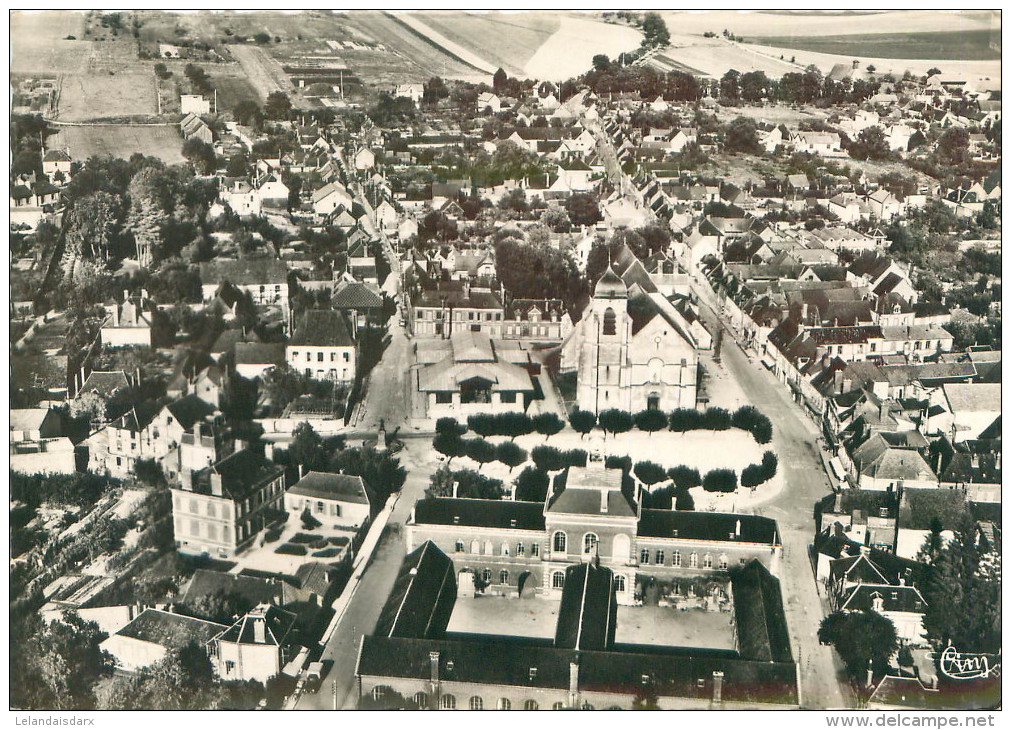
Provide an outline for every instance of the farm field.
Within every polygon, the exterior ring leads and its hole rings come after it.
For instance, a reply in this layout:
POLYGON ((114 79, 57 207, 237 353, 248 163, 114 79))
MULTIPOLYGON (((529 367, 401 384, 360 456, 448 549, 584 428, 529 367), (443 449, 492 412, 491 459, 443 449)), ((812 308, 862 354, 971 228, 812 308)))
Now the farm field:
POLYGON ((990 31, 977 30, 921 33, 901 33, 885 36, 878 34, 801 37, 795 36, 762 37, 753 39, 759 44, 825 53, 884 58, 944 60, 958 59, 965 60, 1000 60, 1000 52, 990 49, 990 31))
POLYGON ((183 141, 176 125, 170 124, 163 126, 133 126, 123 125, 71 126, 61 127, 57 135, 50 140, 51 147, 68 147, 76 160, 96 155, 109 155, 126 159, 135 153, 162 158, 167 165, 184 162, 181 152, 183 141))
POLYGON ((157 100, 154 74, 129 72, 111 74, 107 71, 86 74, 64 75, 61 79, 58 118, 64 121, 74 121, 130 115, 153 114, 157 113, 157 100), (101 104, 96 104, 96 100, 101 100, 101 104))
POLYGON ((91 54, 93 43, 79 40, 64 40, 69 34, 81 38, 83 34, 85 14, 81 12, 59 11, 31 12, 19 11, 10 13, 11 53, 11 73, 56 73, 64 71, 80 70, 91 54))
POLYGON ((241 68, 232 68, 225 70, 219 70, 213 67, 206 68, 210 72, 212 86, 217 92, 217 100, 218 108, 223 111, 231 111, 240 101, 259 101, 259 96, 256 89, 242 72, 241 68))
POLYGON ((702 38, 684 35, 672 35, 670 47, 657 54, 650 63, 655 67, 679 65, 714 78, 719 78, 728 70, 732 68, 744 73, 751 71, 762 71, 771 77, 779 77, 786 73, 798 70, 795 65, 779 60, 779 52, 773 58, 769 52, 757 53, 740 44, 734 44, 720 38, 702 38))
POLYGON ((722 10, 708 11, 671 11, 661 13, 673 33, 699 35, 708 32, 721 33, 725 29, 750 41, 757 37, 782 36, 788 31, 794 38, 849 35, 911 33, 990 30, 990 11, 895 10, 875 12, 825 12, 761 11, 757 12, 722 10))
POLYGON ((348 62, 354 72, 366 83, 390 84, 411 81, 426 81, 434 76, 480 82, 491 81, 488 77, 440 50, 387 15, 376 12, 349 12, 346 17, 348 24, 362 35, 364 40, 381 43, 398 58, 399 67, 394 70, 389 68, 389 64, 382 60, 374 67, 369 63, 354 64, 349 57, 348 62))
POLYGON ((241 66, 249 83, 259 95, 261 100, 265 100, 270 93, 276 91, 291 92, 291 85, 277 61, 268 56, 264 50, 256 46, 240 45, 235 45, 228 48, 241 66))
POLYGON ((548 38, 524 67, 525 75, 538 79, 560 81, 585 73, 591 69, 593 55, 604 54, 614 58, 624 52, 633 50, 641 44, 642 35, 637 29, 599 22, 588 17, 580 17, 573 15, 565 15, 561 17, 559 29, 548 38))
POLYGON ((427 12, 419 14, 419 18, 426 24, 448 38, 502 68, 512 75, 522 74, 525 66, 541 47, 561 26, 559 14, 547 12, 506 13, 502 12, 473 13, 465 12, 427 12))

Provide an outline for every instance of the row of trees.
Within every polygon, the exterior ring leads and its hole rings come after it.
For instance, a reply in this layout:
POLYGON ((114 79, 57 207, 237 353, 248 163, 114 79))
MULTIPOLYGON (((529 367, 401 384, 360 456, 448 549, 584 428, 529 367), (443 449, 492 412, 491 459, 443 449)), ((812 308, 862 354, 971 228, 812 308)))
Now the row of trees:
POLYGON ((675 432, 685 432, 695 430, 726 430, 733 428, 748 431, 759 444, 769 443, 772 438, 772 424, 769 418, 752 406, 743 406, 732 413, 725 409, 716 407, 700 411, 693 409, 678 408, 668 414, 662 411, 647 409, 634 414, 617 409, 607 409, 596 415, 589 411, 574 409, 569 417, 570 426, 582 435, 588 435, 597 424, 607 433, 614 435, 630 431, 634 427, 648 433, 668 429, 675 432))
POLYGON ((510 471, 526 461, 528 457, 528 453, 513 441, 503 442, 497 445, 480 437, 464 439, 457 434, 447 433, 439 433, 433 440, 433 448, 451 461, 454 457, 465 456, 479 463, 479 469, 485 464, 498 461, 508 466, 510 471))
POLYGON ((532 416, 517 412, 509 412, 498 414, 475 414, 468 417, 466 425, 460 423, 452 417, 439 418, 436 424, 436 434, 463 436, 469 430, 483 437, 500 435, 514 437, 535 432, 549 437, 558 433, 564 428, 565 422, 554 413, 543 413, 532 416))

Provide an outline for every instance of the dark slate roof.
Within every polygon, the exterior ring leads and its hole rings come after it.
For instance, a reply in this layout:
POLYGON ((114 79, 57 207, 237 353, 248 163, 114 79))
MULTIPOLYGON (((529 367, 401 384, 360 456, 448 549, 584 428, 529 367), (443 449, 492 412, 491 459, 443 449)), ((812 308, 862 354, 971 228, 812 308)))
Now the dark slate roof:
POLYGON ((224 625, 187 616, 171 613, 157 609, 148 608, 132 621, 118 631, 116 635, 153 643, 172 649, 180 649, 192 642, 202 646, 226 628, 224 625))
POLYGON ((636 517, 636 505, 621 491, 622 481, 622 471, 618 469, 608 469, 589 467, 570 467, 565 475, 564 488, 554 495, 547 510, 554 513, 598 515, 605 514, 609 516, 626 517, 636 517), (601 490, 607 490, 607 513, 601 511, 601 490))
POLYGON ((643 509, 637 531, 639 537, 673 538, 695 540, 704 540, 779 545, 780 540, 776 521, 770 518, 752 515, 686 511, 675 511, 659 509, 643 509))
POLYGON ((847 591, 846 596, 841 602, 841 610, 873 610, 874 598, 879 597, 883 600, 883 610, 888 611, 918 613, 924 613, 926 604, 924 598, 915 587, 907 585, 903 586, 899 585, 864 583, 852 587, 847 591))
POLYGON ((310 471, 287 491, 291 494, 369 505, 370 503, 362 478, 358 476, 310 471))
POLYGON ((418 524, 462 525, 495 528, 506 528, 541 531, 546 530, 542 504, 537 502, 521 502, 506 500, 432 498, 419 500, 414 508, 414 521, 418 524))
POLYGON ((283 595, 283 583, 265 578, 219 572, 206 569, 196 569, 180 599, 184 605, 191 605, 199 599, 219 592, 237 594, 254 604, 271 603, 281 603, 283 595))
POLYGON ((935 518, 940 519, 944 530, 955 530, 959 528, 962 519, 968 510, 966 496, 961 490, 943 489, 921 489, 907 488, 902 491, 899 510, 899 528, 916 530, 928 530, 935 518))
POLYGON ((617 605, 613 580, 613 573, 610 569, 600 567, 595 561, 567 567, 555 635, 555 647, 579 650, 607 650, 613 648, 617 618, 617 605))
POLYGON ((285 345, 281 343, 269 343, 237 342, 234 346, 234 356, 236 364, 270 365, 282 365, 285 361, 285 345))
POLYGON ((344 286, 334 292, 331 298, 331 305, 336 310, 347 309, 363 310, 381 308, 383 304, 382 296, 367 285, 359 282, 346 282, 344 286))
POLYGON ((622 647, 621 651, 578 651, 550 646, 536 640, 463 637, 438 641, 367 636, 363 640, 356 671, 359 676, 408 678, 427 681, 431 675, 430 652, 439 652, 439 674, 443 681, 568 691, 570 662, 578 662, 581 690, 633 695, 642 690, 642 676, 653 676, 659 696, 692 698, 707 700, 713 698, 712 675, 715 670, 724 672, 722 697, 726 702, 797 704, 795 665, 791 663, 758 662, 739 659, 734 653, 687 649, 658 652, 652 647, 622 647))
POLYGON ((456 598, 456 578, 453 562, 432 541, 427 541, 412 552, 405 558, 390 594, 379 616, 375 631, 376 636, 410 638, 438 638, 444 635, 456 598))
POLYGON ((202 420, 216 411, 215 407, 192 393, 167 405, 168 409, 185 430, 190 430, 194 424, 202 420))
POLYGON ((244 449, 236 452, 213 465, 193 474, 193 490, 203 494, 211 494, 210 479, 212 470, 221 476, 223 492, 235 499, 243 499, 260 486, 283 475, 284 469, 254 452, 244 449))
POLYGON ((124 371, 121 370, 117 371, 93 371, 89 374, 81 388, 80 393, 90 392, 94 391, 101 395, 108 397, 116 393, 118 390, 129 387, 129 382, 124 371))
POLYGON ((305 312, 299 322, 289 344, 293 346, 349 347, 354 344, 349 332, 343 315, 338 311, 331 309, 310 309, 305 312))
POLYGON ((296 615, 272 605, 260 605, 239 619, 236 623, 216 637, 217 641, 233 643, 283 646, 295 622, 296 615), (262 639, 257 639, 256 626, 259 623, 265 624, 262 639))
POLYGON ((757 560, 752 560, 748 565, 731 575, 734 602, 738 649, 743 658, 761 661, 792 662, 792 656, 779 581, 757 560))

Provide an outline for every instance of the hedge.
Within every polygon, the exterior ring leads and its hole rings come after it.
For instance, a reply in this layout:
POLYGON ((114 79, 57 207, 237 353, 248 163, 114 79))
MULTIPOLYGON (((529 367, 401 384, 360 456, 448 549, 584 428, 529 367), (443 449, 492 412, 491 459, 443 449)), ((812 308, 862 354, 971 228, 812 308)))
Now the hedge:
POLYGON ((707 472, 702 483, 703 489, 708 492, 717 492, 728 493, 736 491, 737 485, 737 474, 731 469, 718 468, 707 472))

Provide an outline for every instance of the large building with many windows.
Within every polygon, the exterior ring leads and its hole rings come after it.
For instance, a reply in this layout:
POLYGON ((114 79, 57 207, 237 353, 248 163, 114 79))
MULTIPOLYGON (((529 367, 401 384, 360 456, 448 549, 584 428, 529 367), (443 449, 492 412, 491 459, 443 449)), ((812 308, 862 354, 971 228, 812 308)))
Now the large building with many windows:
POLYGON ((355 669, 360 707, 446 710, 633 709, 640 705, 666 709, 789 709, 798 706, 797 669, 793 659, 778 580, 756 559, 730 575, 734 600, 733 649, 646 646, 616 643, 618 575, 595 559, 565 567, 554 640, 453 632, 447 629, 457 601, 455 562, 430 540, 414 549, 406 558, 373 633, 362 638, 355 669))
POLYGON ((782 549, 777 523, 770 518, 741 514, 645 509, 622 483, 623 470, 591 466, 569 468, 562 485, 542 503, 501 500, 437 498, 417 502, 406 527, 409 551, 430 540, 452 559, 457 571, 473 572, 490 585, 489 592, 513 595, 537 595, 558 599, 564 588, 567 567, 594 560, 613 571, 618 603, 633 604, 637 575, 668 577, 723 572, 756 559, 776 574, 782 549))

